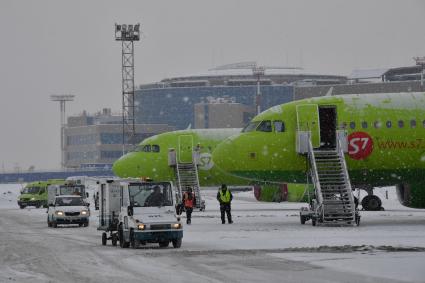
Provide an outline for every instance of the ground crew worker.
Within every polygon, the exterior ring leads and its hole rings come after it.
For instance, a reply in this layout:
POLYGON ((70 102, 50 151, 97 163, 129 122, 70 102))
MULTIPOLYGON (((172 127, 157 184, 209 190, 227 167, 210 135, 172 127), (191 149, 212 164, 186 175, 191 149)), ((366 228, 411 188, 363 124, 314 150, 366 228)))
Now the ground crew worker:
POLYGON ((188 190, 183 194, 183 198, 182 202, 186 212, 187 219, 186 223, 190 225, 191 223, 191 216, 193 209, 194 205, 196 205, 196 200, 195 196, 192 191, 192 188, 188 188, 188 190))
POLYGON ((228 190, 226 185, 222 184, 221 188, 218 191, 217 196, 217 200, 218 200, 220 204, 220 208, 222 224, 225 224, 225 213, 227 214, 228 222, 229 224, 233 223, 231 215, 231 202, 233 198, 232 193, 228 190))

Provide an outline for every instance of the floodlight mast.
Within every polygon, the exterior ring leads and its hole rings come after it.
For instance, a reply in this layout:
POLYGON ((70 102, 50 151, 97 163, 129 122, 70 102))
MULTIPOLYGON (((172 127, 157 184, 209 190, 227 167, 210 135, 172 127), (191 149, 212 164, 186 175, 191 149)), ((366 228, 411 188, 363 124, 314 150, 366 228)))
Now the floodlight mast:
POLYGON ((51 95, 50 98, 51 101, 57 101, 60 103, 60 107, 61 117, 60 116, 61 128, 60 134, 61 142, 61 166, 63 170, 65 167, 65 148, 64 135, 64 131, 66 124, 66 118, 65 103, 68 101, 73 101, 75 96, 76 95, 51 95))
POLYGON ((415 60, 416 64, 417 65, 421 66, 421 89, 424 90, 424 74, 425 60, 425 56, 421 57, 414 57, 413 59, 415 60))
POLYGON ((126 154, 127 144, 132 149, 136 143, 135 120, 135 115, 134 94, 135 90, 134 81, 134 41, 140 41, 140 25, 139 23, 135 25, 115 24, 115 41, 122 41, 122 131, 122 145, 123 154, 126 154))

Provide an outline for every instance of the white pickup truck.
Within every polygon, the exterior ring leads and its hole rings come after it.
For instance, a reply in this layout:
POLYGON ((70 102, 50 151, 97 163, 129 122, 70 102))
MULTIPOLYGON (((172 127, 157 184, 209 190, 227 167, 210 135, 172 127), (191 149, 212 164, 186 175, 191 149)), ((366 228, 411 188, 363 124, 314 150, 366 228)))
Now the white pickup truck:
POLYGON ((48 227, 52 227, 56 228, 60 224, 78 224, 80 227, 83 226, 87 227, 89 224, 89 220, 90 212, 87 204, 81 196, 77 195, 60 195, 55 197, 53 203, 50 203, 48 209, 47 214, 48 212, 47 221, 48 227))

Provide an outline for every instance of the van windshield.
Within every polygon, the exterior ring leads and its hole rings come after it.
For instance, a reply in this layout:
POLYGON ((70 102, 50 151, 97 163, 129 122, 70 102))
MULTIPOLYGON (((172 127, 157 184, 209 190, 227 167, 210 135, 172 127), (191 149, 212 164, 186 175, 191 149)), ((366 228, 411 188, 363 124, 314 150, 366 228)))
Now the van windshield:
POLYGON ((78 195, 82 196, 84 192, 84 186, 82 185, 79 185, 75 186, 60 186, 60 195, 78 195))
POLYGON ((78 197, 59 197, 61 198, 56 198, 55 206, 84 206, 85 204, 82 198, 78 197))
POLYGON ((22 194, 35 194, 39 193, 40 187, 27 187, 22 190, 22 194))
POLYGON ((172 192, 171 187, 169 183, 139 183, 141 184, 135 183, 129 185, 130 204, 135 207, 150 207, 169 206, 173 206, 172 192))

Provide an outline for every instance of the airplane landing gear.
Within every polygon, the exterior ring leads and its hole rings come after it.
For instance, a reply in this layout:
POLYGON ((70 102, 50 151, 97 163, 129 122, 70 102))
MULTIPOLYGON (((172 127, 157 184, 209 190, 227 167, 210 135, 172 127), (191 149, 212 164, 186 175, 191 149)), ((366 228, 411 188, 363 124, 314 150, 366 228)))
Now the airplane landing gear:
POLYGON ((378 196, 374 195, 367 195, 362 199, 361 203, 363 210, 370 211, 375 211, 384 210, 384 208, 382 206, 382 202, 380 198, 378 196))

